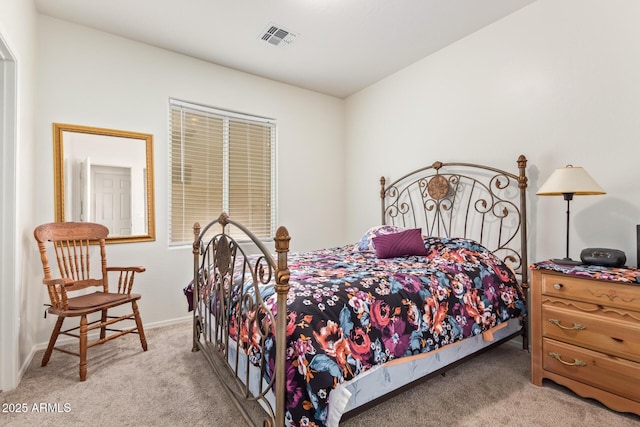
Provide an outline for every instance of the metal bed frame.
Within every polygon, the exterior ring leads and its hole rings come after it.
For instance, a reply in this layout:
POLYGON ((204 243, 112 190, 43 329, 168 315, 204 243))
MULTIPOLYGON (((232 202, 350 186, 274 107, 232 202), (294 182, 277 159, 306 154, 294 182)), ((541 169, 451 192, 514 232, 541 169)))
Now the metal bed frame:
MULTIPOLYGON (((193 263, 193 351, 201 351, 219 376, 242 416, 251 426, 255 423, 248 403, 258 404, 264 411, 262 426, 284 426, 286 393, 285 387, 286 333, 287 316, 278 316, 266 305, 260 291, 262 285, 274 281, 277 296, 276 313, 286 313, 290 273, 287 262, 290 237, 286 227, 278 228, 275 237, 275 255, 247 228, 224 213, 205 226, 194 224, 193 263), (256 356, 243 352, 242 345, 234 340, 231 332, 242 328, 255 333, 251 338, 261 342, 262 352, 256 356), (275 372, 268 380, 264 377, 267 367, 264 348, 271 333, 275 332, 276 349, 275 372), (241 325, 229 316, 233 307, 241 309, 246 317, 241 325), (247 241, 254 245, 252 252, 247 249, 247 241)), ((432 236, 472 238, 487 247, 510 265, 521 281, 523 288, 527 288, 526 191, 527 184, 525 155, 517 159, 518 174, 486 166, 467 163, 445 163, 439 162, 405 175, 387 186, 384 176, 380 181, 382 223, 411 227, 421 227, 424 233, 432 236)), ((519 332, 494 343, 491 347, 521 334, 524 348, 528 349, 526 320, 519 332)), ((370 405, 347 412, 343 419, 360 412, 370 405)), ((449 366, 430 374, 426 378, 444 372, 449 366)))

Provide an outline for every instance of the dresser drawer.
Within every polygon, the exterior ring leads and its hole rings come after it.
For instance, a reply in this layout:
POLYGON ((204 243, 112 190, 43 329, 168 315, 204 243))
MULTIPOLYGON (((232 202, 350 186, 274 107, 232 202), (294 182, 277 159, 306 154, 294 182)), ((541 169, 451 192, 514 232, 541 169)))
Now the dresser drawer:
POLYGON ((578 381, 635 401, 640 401, 640 388, 638 384, 640 377, 640 364, 625 360, 550 339, 544 337, 543 342, 542 361, 543 369, 578 381))
POLYGON ((637 310, 640 305, 640 285, 624 284, 607 281, 601 281, 556 274, 543 274, 541 281, 541 290, 543 295, 565 298, 613 307, 628 309, 637 310))
POLYGON ((616 309, 601 308, 593 304, 579 303, 572 307, 572 301, 564 300, 554 300, 543 303, 542 308, 542 336, 551 338, 627 359, 640 363, 640 313, 616 309))

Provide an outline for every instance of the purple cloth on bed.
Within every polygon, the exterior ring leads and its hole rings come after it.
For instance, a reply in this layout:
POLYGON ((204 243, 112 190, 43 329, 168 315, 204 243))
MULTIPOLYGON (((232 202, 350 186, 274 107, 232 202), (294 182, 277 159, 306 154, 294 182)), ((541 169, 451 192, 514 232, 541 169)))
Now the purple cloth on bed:
MULTIPOLYGON (((287 418, 293 420, 293 425, 324 425, 327 414, 329 393, 336 384, 349 380, 375 366, 400 357, 431 351, 483 332, 509 319, 526 315, 526 307, 523 292, 512 271, 500 260, 481 245, 467 239, 426 238, 427 255, 379 260, 374 252, 359 252, 356 245, 290 255, 291 287, 288 297, 287 358, 287 418)), ((259 358, 259 344, 245 339, 245 350, 254 358, 259 358)), ((273 337, 269 337, 268 353, 269 375, 274 365, 275 351, 273 337)), ((275 296, 272 292, 266 300, 272 311, 276 311, 275 296)))

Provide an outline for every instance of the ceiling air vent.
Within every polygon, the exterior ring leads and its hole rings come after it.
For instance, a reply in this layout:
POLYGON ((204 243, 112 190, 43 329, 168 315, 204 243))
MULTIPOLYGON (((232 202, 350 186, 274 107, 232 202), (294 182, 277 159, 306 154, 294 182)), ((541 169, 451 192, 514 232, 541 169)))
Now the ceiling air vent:
POLYGON ((260 38, 265 41, 275 46, 285 46, 291 43, 298 35, 287 30, 274 24, 270 24, 265 31, 261 34, 260 38))

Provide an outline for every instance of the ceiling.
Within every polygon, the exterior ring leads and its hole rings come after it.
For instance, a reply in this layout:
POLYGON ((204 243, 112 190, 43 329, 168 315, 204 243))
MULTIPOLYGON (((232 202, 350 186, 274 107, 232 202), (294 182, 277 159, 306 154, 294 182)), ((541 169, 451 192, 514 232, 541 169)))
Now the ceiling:
POLYGON ((256 75, 337 97, 344 98, 449 45, 536 0, 108 0, 34 0, 40 13, 256 75), (275 45, 260 38, 272 24, 297 36, 291 42, 275 45))

